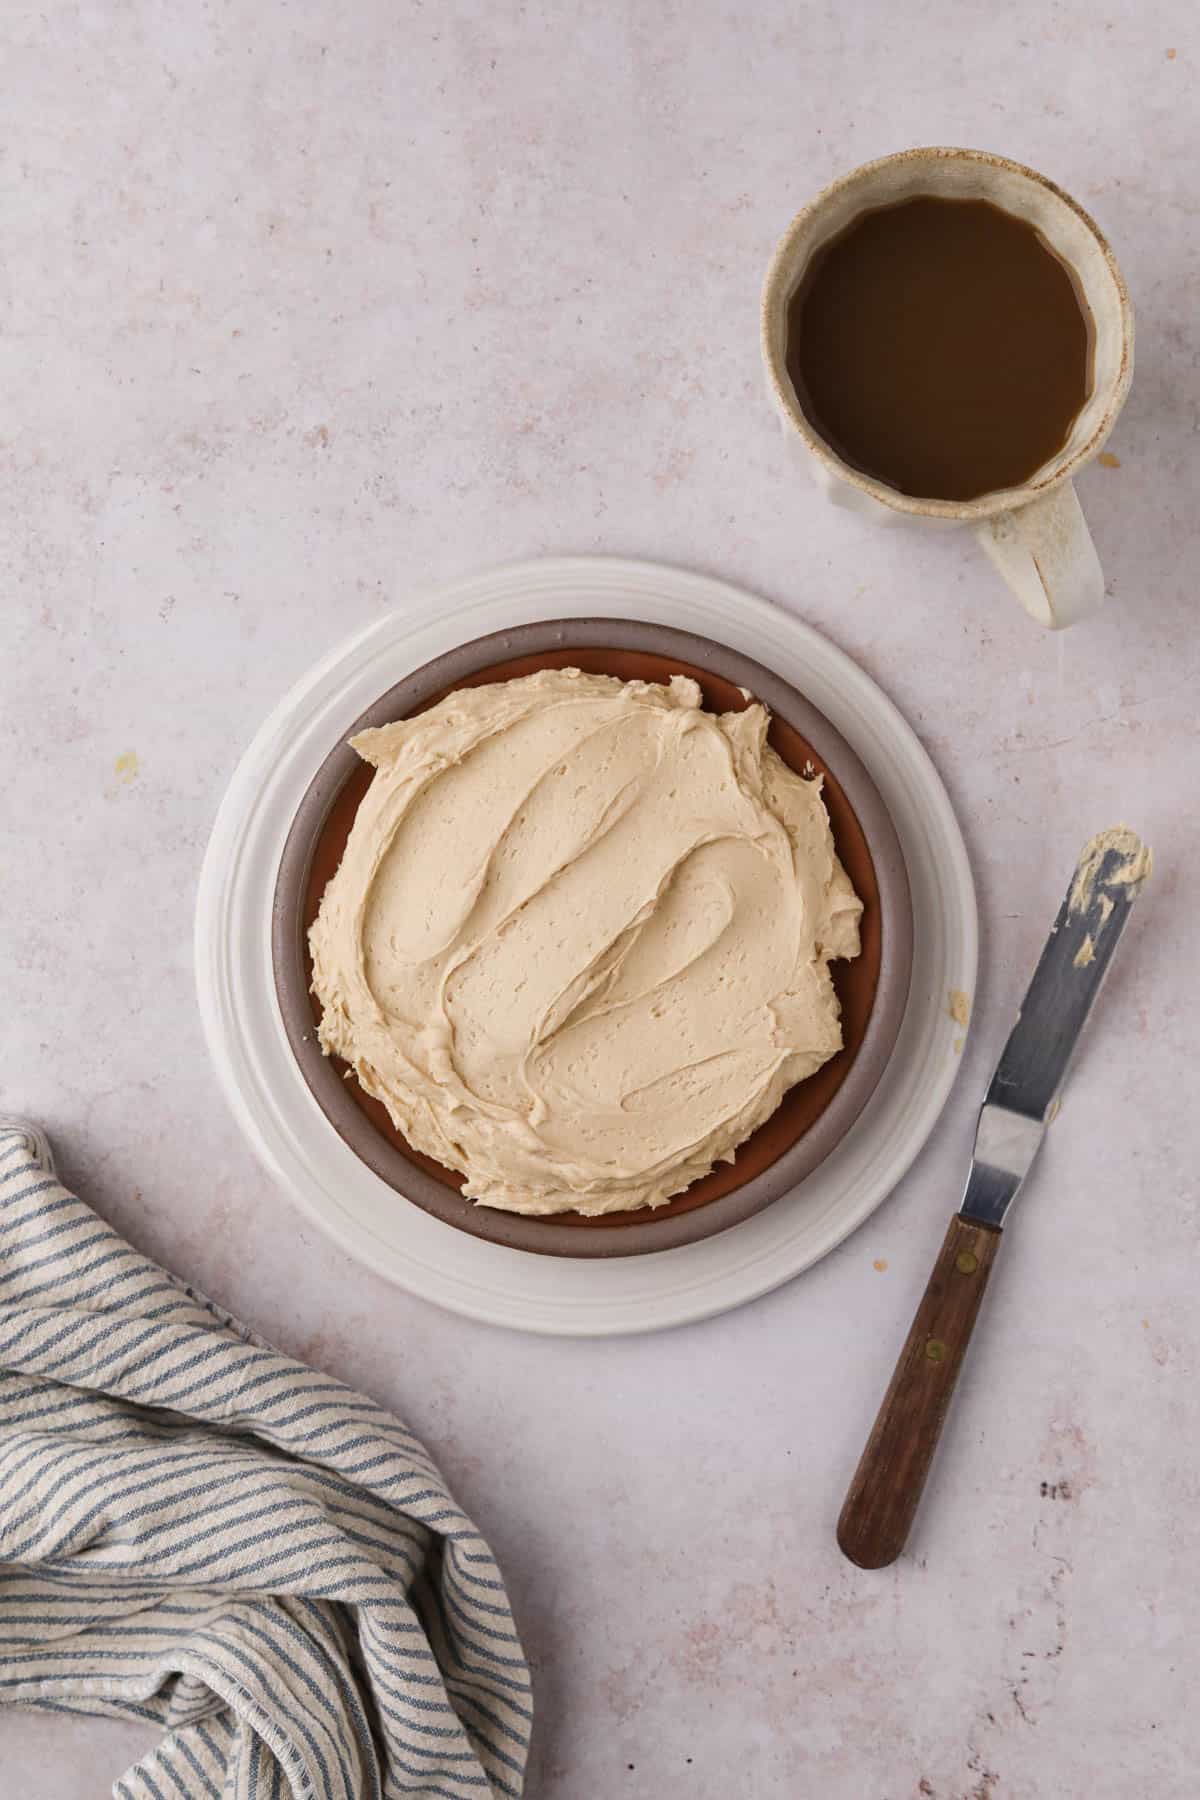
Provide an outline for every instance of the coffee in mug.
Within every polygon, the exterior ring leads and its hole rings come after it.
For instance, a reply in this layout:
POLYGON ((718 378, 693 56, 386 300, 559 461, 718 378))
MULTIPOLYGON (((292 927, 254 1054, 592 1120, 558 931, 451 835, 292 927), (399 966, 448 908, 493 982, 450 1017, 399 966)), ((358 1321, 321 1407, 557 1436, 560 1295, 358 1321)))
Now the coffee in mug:
POLYGON ((908 495, 967 501, 994 490, 1021 486, 1064 447, 1091 388, 1092 319, 1068 267, 1034 226, 984 199, 954 199, 927 194, 863 212, 812 259, 788 309, 787 367, 801 404, 815 427, 847 462, 908 495))
POLYGON ((1134 324, 1129 295, 1112 251, 1084 209, 1045 176, 985 150, 934 147, 906 150, 865 165, 832 182, 797 215, 776 248, 762 293, 761 340, 768 385, 789 445, 799 452, 832 501, 883 524, 905 518, 931 527, 967 527, 1023 606, 1042 624, 1056 628, 1083 618, 1101 604, 1105 588, 1100 562, 1075 492, 1073 476, 1101 452, 1128 392, 1133 368, 1134 324))

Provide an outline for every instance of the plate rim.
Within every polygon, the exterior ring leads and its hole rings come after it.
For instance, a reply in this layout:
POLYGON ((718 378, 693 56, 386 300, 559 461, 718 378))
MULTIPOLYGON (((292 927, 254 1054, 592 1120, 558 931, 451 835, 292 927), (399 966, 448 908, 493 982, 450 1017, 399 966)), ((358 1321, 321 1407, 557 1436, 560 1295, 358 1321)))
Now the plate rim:
POLYGON ((337 643, 298 680, 268 715, 238 762, 217 813, 201 870, 194 935, 197 994, 204 1032, 225 1097, 259 1161, 311 1219, 350 1255, 402 1288, 475 1320, 549 1335, 600 1336, 666 1328, 718 1314, 776 1288, 829 1253, 879 1207, 925 1145, 961 1068, 962 1029, 949 1016, 947 988, 974 992, 978 951, 977 910, 966 846, 945 789, 925 749, 893 703, 848 655, 790 611, 714 577, 660 563, 604 555, 526 560, 485 569, 420 594, 337 643), (338 1200, 349 1173, 318 1135, 335 1136, 292 1063, 280 1021, 252 1004, 258 963, 267 965, 275 865, 295 807, 287 803, 288 784, 302 792, 316 765, 304 762, 308 739, 358 715, 366 687, 382 688, 462 639, 505 624, 605 612, 708 634, 772 668, 772 650, 783 657, 782 671, 845 736, 880 788, 898 833, 919 912, 914 850, 935 851, 918 871, 930 909, 922 951, 937 964, 937 987, 918 1018, 918 951, 901 1039, 912 1025, 920 1092, 909 1094, 886 1076, 847 1141, 798 1189, 749 1220, 705 1241, 638 1257, 561 1262, 475 1240, 426 1217, 358 1164, 367 1183, 377 1183, 392 1207, 387 1240, 364 1221, 373 1197, 360 1185, 357 1216, 338 1200), (584 1280, 530 1281, 528 1265, 546 1265, 584 1280), (713 1246, 731 1251, 713 1266, 713 1246))

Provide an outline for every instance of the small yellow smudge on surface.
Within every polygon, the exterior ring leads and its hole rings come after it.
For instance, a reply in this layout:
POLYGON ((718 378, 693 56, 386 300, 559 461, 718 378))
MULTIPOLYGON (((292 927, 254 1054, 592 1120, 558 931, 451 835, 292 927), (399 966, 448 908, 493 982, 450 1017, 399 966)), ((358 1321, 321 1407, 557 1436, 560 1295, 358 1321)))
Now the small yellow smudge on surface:
POLYGON ((876 1259, 873 1263, 874 1270, 878 1272, 885 1272, 888 1268, 888 1263, 886 1259, 876 1259))
POLYGON ((963 1038, 959 1038, 954 1041, 953 1050, 956 1056, 961 1054, 965 1041, 963 1038))
POLYGON ((1046 1116, 1046 1123, 1047 1127, 1053 1124, 1061 1112, 1063 1103, 1061 1097, 1057 1097, 1052 1101, 1046 1116))
POLYGON ((114 766, 114 773, 118 782, 127 785, 135 779, 139 771, 139 760, 136 752, 128 751, 117 757, 114 766))
POLYGON ((1145 1331, 1149 1329, 1150 1323, 1148 1319, 1143 1318, 1141 1322, 1142 1327, 1145 1331))
POLYGON ((1073 960, 1073 965, 1077 968, 1085 968, 1094 961, 1094 943, 1089 933, 1084 938, 1073 960))
POLYGON ((1106 451, 1099 455, 1098 460, 1101 466, 1111 469, 1116 469, 1121 467, 1120 459, 1113 453, 1106 451))
POLYGON ((950 1018, 956 1023, 965 1028, 969 1022, 970 1014, 970 1000, 967 994, 961 990, 951 988, 949 992, 948 1011, 950 1018))
POLYGON ((1177 50, 1174 48, 1168 48, 1165 53, 1167 60, 1175 60, 1177 56, 1177 50))

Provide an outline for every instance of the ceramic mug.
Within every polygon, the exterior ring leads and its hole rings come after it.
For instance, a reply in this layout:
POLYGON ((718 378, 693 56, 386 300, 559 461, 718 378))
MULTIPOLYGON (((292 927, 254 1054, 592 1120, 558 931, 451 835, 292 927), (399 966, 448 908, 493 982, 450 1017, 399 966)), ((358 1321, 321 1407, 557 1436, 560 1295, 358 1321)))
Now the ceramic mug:
POLYGON ((788 438, 810 457, 830 499, 886 523, 903 516, 938 525, 970 524, 985 552, 1028 612, 1045 627, 1060 628, 1083 618, 1103 603, 1104 577, 1071 478, 1101 451, 1127 395, 1133 371, 1134 316, 1125 283, 1107 242, 1085 211, 1051 181, 1024 166, 985 152, 952 148, 917 148, 875 160, 834 181, 797 215, 778 245, 767 275, 762 302, 762 346, 770 389, 788 438), (848 464, 817 431, 800 406, 786 366, 788 306, 814 254, 864 210, 927 194, 987 200, 1034 226, 1074 274, 1091 314, 1094 330, 1092 378, 1088 397, 1063 448, 1023 485, 960 501, 909 496, 848 464))

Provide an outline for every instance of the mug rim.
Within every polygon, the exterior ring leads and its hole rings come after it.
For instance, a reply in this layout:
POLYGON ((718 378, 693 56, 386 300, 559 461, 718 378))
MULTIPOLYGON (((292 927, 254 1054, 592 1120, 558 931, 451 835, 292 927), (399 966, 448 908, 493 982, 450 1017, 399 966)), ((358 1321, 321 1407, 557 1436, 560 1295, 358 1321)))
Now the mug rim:
POLYGON ((1128 394, 1132 376, 1134 316, 1127 285, 1107 238, 1085 208, 1053 180, 1026 165, 993 152, 953 146, 918 146, 873 158, 829 182, 795 215, 775 246, 766 274, 760 304, 760 344, 774 401, 808 448, 830 473, 897 513, 970 523, 1016 510, 1065 484, 1102 449, 1128 394), (800 406, 793 384, 772 343, 772 312, 784 265, 798 236, 833 199, 883 168, 905 162, 934 162, 952 160, 975 162, 1025 177, 1053 196, 1077 216, 1099 247, 1117 293, 1121 336, 1120 365, 1094 431, 1052 475, 1036 475, 1022 486, 993 490, 965 502, 909 495, 846 462, 816 429, 800 406))

